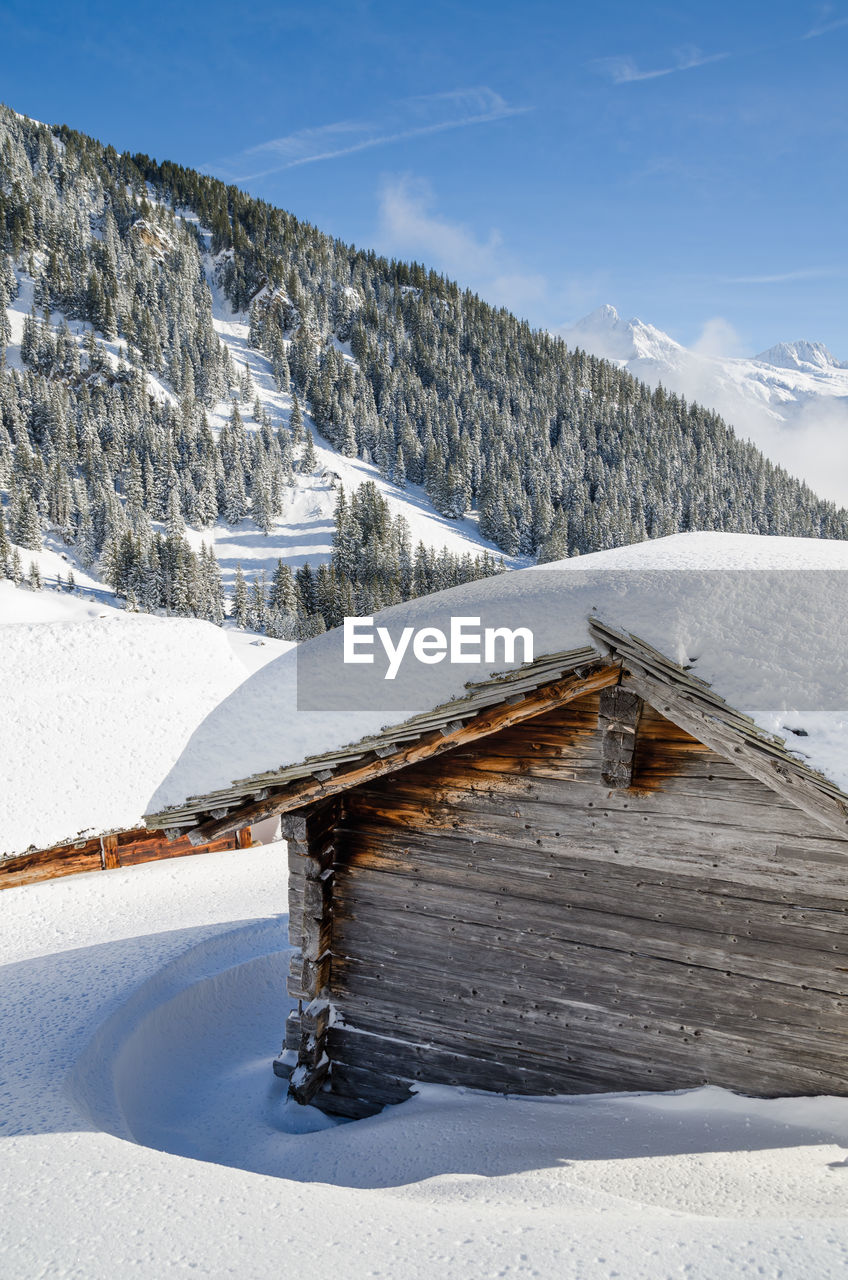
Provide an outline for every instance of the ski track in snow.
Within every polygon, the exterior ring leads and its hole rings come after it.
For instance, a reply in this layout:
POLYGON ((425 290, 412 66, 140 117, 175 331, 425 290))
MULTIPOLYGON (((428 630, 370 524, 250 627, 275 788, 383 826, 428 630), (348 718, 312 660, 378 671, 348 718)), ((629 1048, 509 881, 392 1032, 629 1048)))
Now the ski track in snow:
POLYGON ((680 1094, 521 1099, 425 1085, 414 1100, 357 1123, 339 1123, 288 1102, 270 1067, 289 1005, 281 976, 286 962, 284 845, 240 853, 209 855, 30 886, 3 894, 4 928, 0 937, 5 1029, 0 1050, 0 1189, 0 1271, 11 1280, 42 1276, 111 1280, 119 1274, 262 1278, 309 1275, 317 1280, 409 1280, 543 1277, 547 1280, 659 1280, 683 1275, 699 1280, 751 1275, 819 1280, 843 1274, 848 1254, 848 1100, 839 1099, 750 1100, 710 1087, 680 1094))
MULTIPOLYGON (((249 517, 233 528, 219 521, 211 532, 225 584, 230 586, 238 563, 249 574, 265 569, 269 576, 280 556, 295 570, 308 560, 314 567, 330 559, 338 484, 349 493, 367 480, 373 481, 388 503, 393 516, 403 515, 409 523, 413 547, 420 541, 438 550, 444 547, 453 553, 478 555, 487 549, 498 558, 504 553, 480 535, 475 517, 452 521, 435 512, 423 488, 410 483, 402 490, 382 477, 376 467, 355 458, 348 458, 326 444, 303 406, 304 428, 312 432, 317 462, 312 475, 296 474, 286 509, 267 537, 249 517)), ((215 280, 215 262, 207 251, 203 259, 212 299, 213 323, 221 341, 226 345, 237 369, 248 366, 257 396, 274 426, 288 422, 292 406, 292 396, 275 388, 270 360, 248 344, 249 321, 244 313, 235 313, 215 280)), ((233 400, 223 400, 208 415, 213 429, 219 430, 230 416, 233 400)), ((251 399, 239 406, 247 428, 254 427, 251 399)), ((503 558, 510 568, 529 563, 529 557, 503 558)), ((209 537, 209 531, 196 535, 197 543, 209 537)), ((196 216, 183 214, 187 221, 197 222, 196 216)), ((343 346, 347 360, 353 359, 343 346)))

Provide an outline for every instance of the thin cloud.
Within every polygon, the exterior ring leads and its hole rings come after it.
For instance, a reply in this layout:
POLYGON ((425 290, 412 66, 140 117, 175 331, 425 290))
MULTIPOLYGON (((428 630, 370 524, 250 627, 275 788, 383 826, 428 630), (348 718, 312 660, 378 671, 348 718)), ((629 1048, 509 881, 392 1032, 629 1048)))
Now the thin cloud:
POLYGON ((723 277, 723 283, 739 285, 764 285, 788 283, 798 281, 830 278, 843 272, 830 268, 809 268, 770 274, 723 277))
POLYGON ((803 39, 810 39, 818 37, 844 27, 848 26, 848 15, 839 15, 833 4, 827 4, 820 7, 818 19, 809 31, 804 34, 803 39))
POLYGON ((540 310, 547 298, 548 282, 542 274, 526 272, 504 245, 500 233, 493 229, 484 240, 467 227, 444 217, 434 210, 434 194, 428 183, 408 175, 385 181, 380 192, 380 219, 377 238, 384 251, 399 257, 409 257, 430 262, 438 269, 496 305, 505 306, 520 316, 540 310))
POLYGON ((695 355, 718 358, 725 357, 736 357, 744 355, 744 344, 741 336, 731 323, 721 316, 715 316, 704 323, 700 334, 690 349, 695 355))
POLYGON ((373 148, 454 129, 491 122, 527 112, 533 108, 508 104, 497 92, 483 86, 409 98, 396 102, 384 116, 374 119, 350 119, 294 132, 249 148, 224 163, 223 172, 239 181, 251 180, 298 166, 338 158, 373 148))
POLYGON ((687 47, 676 51, 675 60, 669 65, 651 69, 641 69, 631 56, 612 56, 595 60, 593 64, 601 73, 607 75, 615 85, 655 79, 723 60, 731 55, 725 52, 708 55, 703 54, 695 47, 687 47))

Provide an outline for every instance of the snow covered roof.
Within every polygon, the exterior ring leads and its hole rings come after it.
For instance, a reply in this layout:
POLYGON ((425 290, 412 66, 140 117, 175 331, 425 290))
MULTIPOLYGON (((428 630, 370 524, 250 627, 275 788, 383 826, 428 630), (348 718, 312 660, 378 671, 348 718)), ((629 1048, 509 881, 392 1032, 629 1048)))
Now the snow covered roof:
MULTIPOLYGON (((528 687, 574 668, 610 653, 610 636, 637 637, 643 654, 652 651, 681 675, 694 674, 699 690, 708 689, 706 717, 715 716, 717 700, 738 731, 774 749, 785 762, 825 775, 831 797, 848 790, 848 648, 843 637, 848 604, 848 543, 705 533, 682 535, 491 578, 386 610, 375 620, 396 635, 405 627, 435 626, 447 631, 451 616, 480 616, 488 624, 532 627, 536 654, 554 657, 519 676, 528 687), (781 745, 788 735, 791 752, 781 745)), ((516 691, 488 683, 505 667, 503 661, 473 668, 474 688, 468 692, 468 666, 414 664, 387 694, 380 668, 343 665, 341 632, 331 632, 268 665, 222 702, 195 731, 183 754, 151 799, 149 824, 184 826, 226 821, 225 811, 301 776, 317 777, 340 762, 480 710, 487 689, 494 703, 516 691)))
MULTIPOLYGON (((316 758, 368 753, 370 739, 410 741, 414 734, 463 718, 576 667, 606 650, 590 619, 639 639, 710 686, 731 707, 751 717, 761 734, 788 740, 792 754, 848 792, 848 648, 844 639, 848 602, 848 543, 692 533, 508 574, 386 610, 374 621, 392 628, 444 624, 451 614, 480 615, 488 621, 533 626, 537 662, 531 671, 512 671, 509 689, 490 681, 505 664, 420 667, 386 697, 379 668, 353 667, 355 678, 341 678, 341 635, 333 632, 281 655, 251 676, 231 647, 233 636, 207 623, 121 614, 64 621, 26 622, 4 607, 0 613, 12 623, 0 627, 0 718, 7 732, 0 782, 0 852, 9 854, 72 840, 86 833, 133 828, 166 813, 167 825, 191 825, 217 805, 192 806, 189 797, 248 791, 241 781, 276 773, 302 777, 321 770, 316 758)), ((14 592, 41 605, 48 595, 14 592)), ((272 642, 248 655, 274 652, 272 642)))

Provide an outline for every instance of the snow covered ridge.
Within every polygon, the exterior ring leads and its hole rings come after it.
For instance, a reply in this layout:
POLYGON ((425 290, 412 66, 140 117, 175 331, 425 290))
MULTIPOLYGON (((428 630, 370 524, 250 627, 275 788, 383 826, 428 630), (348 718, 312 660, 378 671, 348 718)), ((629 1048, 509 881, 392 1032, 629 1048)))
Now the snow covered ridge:
MULTIPOLYGON (((848 362, 838 361, 823 343, 803 340, 781 342, 752 357, 734 357, 691 351, 657 328, 635 317, 625 322, 613 306, 606 304, 571 326, 562 330, 562 335, 570 345, 581 346, 597 356, 630 366, 633 361, 652 361, 658 368, 665 362, 671 372, 677 362, 681 367, 684 360, 714 361, 716 366, 750 375, 747 365, 761 365, 760 375, 762 380, 765 369, 792 371, 808 375, 827 375, 817 385, 818 393, 842 396, 848 394, 848 362)), ((804 387, 800 381, 774 379, 770 385, 785 390, 787 400, 804 387)))
POLYGON ((581 348, 598 357, 612 360, 654 388, 659 384, 721 413, 742 437, 747 436, 772 459, 807 481, 819 493, 843 506, 848 499, 848 361, 840 361, 820 342, 803 340, 781 342, 756 355, 745 357, 724 355, 709 349, 687 349, 664 332, 636 318, 625 321, 612 306, 606 305, 559 332, 569 346, 581 348))
MULTIPOLYGON (((451 616, 476 616, 501 626, 532 628, 537 656, 597 647, 590 620, 597 618, 621 632, 633 634, 706 683, 733 708, 752 717, 761 733, 789 740, 793 753, 844 790, 848 790, 848 653, 844 640, 844 619, 848 611, 848 543, 715 534, 682 535, 504 575, 386 610, 375 618, 395 635, 405 627, 449 629, 451 616)), ((250 778, 337 751, 465 695, 467 666, 411 664, 392 684, 383 680, 388 659, 345 675, 342 631, 328 633, 271 663, 219 705, 197 729, 179 761, 152 798, 151 815, 250 778)), ((474 667, 475 684, 503 669, 503 662, 474 667)))

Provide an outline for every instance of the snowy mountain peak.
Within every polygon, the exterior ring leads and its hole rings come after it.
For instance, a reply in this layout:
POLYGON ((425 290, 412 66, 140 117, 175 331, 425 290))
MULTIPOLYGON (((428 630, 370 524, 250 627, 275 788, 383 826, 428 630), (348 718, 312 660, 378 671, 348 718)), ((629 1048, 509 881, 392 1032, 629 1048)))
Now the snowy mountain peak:
POLYGON ((605 303, 569 328, 562 330, 562 336, 569 345, 582 348, 597 356, 619 362, 637 359, 658 359, 680 350, 679 345, 665 333, 635 317, 627 321, 623 320, 614 306, 605 303))
POLYGON ((586 323, 594 321, 600 324, 607 324, 611 326, 617 326, 621 324, 621 319, 617 310, 612 304, 603 304, 585 318, 586 323))
POLYGON ((838 361, 824 344, 802 340, 790 343, 779 343, 754 357, 755 362, 779 368, 803 371, 818 370, 841 369, 848 367, 848 363, 838 361))

